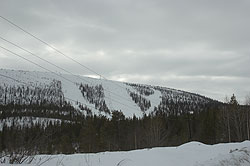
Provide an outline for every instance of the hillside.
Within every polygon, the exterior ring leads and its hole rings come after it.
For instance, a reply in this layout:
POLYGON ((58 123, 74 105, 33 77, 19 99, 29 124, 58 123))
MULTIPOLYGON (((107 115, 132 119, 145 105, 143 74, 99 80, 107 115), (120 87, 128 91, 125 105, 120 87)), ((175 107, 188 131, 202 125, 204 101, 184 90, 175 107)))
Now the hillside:
POLYGON ((156 113, 158 111, 162 111, 170 115, 177 115, 183 113, 206 110, 207 106, 217 102, 216 101, 200 95, 178 90, 163 87, 148 85, 144 85, 129 83, 119 82, 101 79, 96 79, 87 77, 72 75, 48 73, 44 72, 25 71, 0 69, 0 105, 6 105, 12 103, 20 105, 40 104, 53 104, 61 107, 65 102, 73 106, 75 109, 84 114, 99 114, 110 117, 112 111, 115 110, 122 111, 126 117, 141 117, 145 114, 147 115, 156 113))
POLYGON ((227 105, 200 95, 164 87, 111 81, 72 75, 64 75, 52 73, 6 70, 2 69, 0 74, 0 154, 3 156, 8 155, 11 159, 11 163, 21 163, 20 156, 31 156, 41 154, 56 154, 93 153, 109 151, 124 151, 157 147, 168 146, 175 146, 192 141, 198 141, 209 144, 214 144, 224 142, 239 142, 249 139, 249 107, 238 105, 234 95, 227 105))

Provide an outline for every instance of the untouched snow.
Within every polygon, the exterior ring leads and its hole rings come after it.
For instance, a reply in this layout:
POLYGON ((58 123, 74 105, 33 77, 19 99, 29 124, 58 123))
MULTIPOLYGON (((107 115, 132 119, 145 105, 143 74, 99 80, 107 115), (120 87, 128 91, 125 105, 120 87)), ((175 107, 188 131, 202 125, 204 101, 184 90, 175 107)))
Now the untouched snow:
MULTIPOLYGON (((241 143, 228 143, 213 145, 207 145, 197 142, 190 142, 180 146, 176 147, 164 147, 148 149, 137 150, 125 152, 105 152, 93 154, 84 154, 62 155, 42 155, 36 156, 35 160, 33 160, 32 164, 27 164, 28 165, 33 166, 43 163, 42 166, 109 166, 225 166, 229 165, 246 166, 250 166, 250 141, 246 141, 241 143), (47 161, 44 163, 42 162, 47 161)), ((4 164, 6 166, 9 164, 4 164)), ((25 164, 21 164, 24 166, 25 164)))

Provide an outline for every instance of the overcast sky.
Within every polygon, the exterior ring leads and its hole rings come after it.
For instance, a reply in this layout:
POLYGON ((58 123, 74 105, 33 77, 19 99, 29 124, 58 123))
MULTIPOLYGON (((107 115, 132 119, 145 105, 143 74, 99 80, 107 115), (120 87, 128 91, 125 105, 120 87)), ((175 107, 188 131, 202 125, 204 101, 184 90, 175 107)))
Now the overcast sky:
MULTIPOLYGON (((221 0, 213 1, 191 0, 101 0, 56 0, 41 0, 37 1, 31 0, 20 1, 12 0, 1 0, 0 5, 0 15, 5 17, 54 46, 64 53, 106 77, 113 80, 125 81, 164 86, 188 91, 201 94, 219 100, 223 101, 226 95, 230 96, 234 93, 239 100, 243 103, 246 95, 250 93, 250 0, 221 0)), ((76 74, 87 75, 94 75, 51 49, 28 36, 0 18, 0 36, 11 41, 76 74)), ((43 70, 0 49, 0 68, 31 70, 43 70)), ((11 46, 0 39, 0 45, 12 50, 53 70, 54 68, 11 46)))

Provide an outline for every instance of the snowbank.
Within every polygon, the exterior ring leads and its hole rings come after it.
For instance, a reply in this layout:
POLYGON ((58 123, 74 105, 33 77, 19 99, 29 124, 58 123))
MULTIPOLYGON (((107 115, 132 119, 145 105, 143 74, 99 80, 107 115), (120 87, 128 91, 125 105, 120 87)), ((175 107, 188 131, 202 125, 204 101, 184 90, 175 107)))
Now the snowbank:
MULTIPOLYGON (((250 141, 245 141, 241 143, 228 143, 213 145, 207 145, 197 142, 190 142, 180 146, 176 147, 163 147, 148 149, 137 150, 125 152, 105 152, 93 154, 54 155, 42 155, 36 156, 31 165, 54 166, 216 166, 232 165, 249 166, 250 164, 250 141)), ((21 165, 24 166, 25 164, 21 165)))

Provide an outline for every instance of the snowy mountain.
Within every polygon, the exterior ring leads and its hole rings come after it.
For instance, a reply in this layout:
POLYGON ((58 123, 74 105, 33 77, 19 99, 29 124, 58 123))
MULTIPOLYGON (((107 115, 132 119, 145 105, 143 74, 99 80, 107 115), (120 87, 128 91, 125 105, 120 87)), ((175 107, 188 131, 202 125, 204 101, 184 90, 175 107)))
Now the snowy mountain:
POLYGON ((0 69, 0 105, 15 104, 22 105, 39 104, 37 105, 52 104, 58 106, 66 105, 66 103, 71 105, 79 112, 77 113, 103 115, 109 117, 113 110, 121 110, 126 117, 132 117, 134 116, 141 117, 145 114, 153 114, 157 112, 162 111, 170 115, 176 115, 189 112, 202 111, 212 104, 217 103, 216 101, 200 95, 179 90, 156 86, 120 82, 86 77, 75 75, 69 75, 57 73, 40 72, 30 71, 12 70, 0 69))
POLYGON ((249 140, 239 144, 223 144, 211 146, 196 142, 189 142, 194 140, 210 144, 214 144, 222 142, 239 142, 249 139, 248 114, 248 107, 237 105, 224 104, 200 95, 170 88, 148 85, 112 81, 103 79, 96 79, 82 76, 53 73, 9 70, 0 69, 0 163, 4 164, 13 163, 28 163, 30 158, 33 165, 84 165, 188 165, 249 165, 249 140), (163 147, 180 145, 184 143, 188 143, 178 147, 163 147), (67 156, 58 154, 72 154, 67 156))

